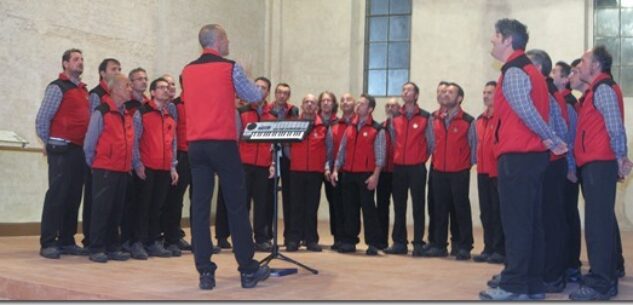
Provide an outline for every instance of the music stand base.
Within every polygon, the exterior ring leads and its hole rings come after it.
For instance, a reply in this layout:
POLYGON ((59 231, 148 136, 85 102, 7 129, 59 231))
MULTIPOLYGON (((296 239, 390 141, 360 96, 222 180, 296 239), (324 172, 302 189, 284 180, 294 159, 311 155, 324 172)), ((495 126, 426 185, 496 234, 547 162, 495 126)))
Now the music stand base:
POLYGON ((298 272, 298 269, 296 268, 271 268, 271 274, 269 275, 278 277, 294 274, 298 272))
MULTIPOLYGON (((296 265, 316 275, 318 274, 318 270, 312 268, 305 265, 286 256, 278 252, 272 253, 264 259, 260 261, 260 265, 268 265, 273 259, 277 259, 285 261, 296 265)), ((273 269, 274 270, 295 270, 293 271, 284 271, 284 274, 279 274, 279 276, 289 275, 292 274, 297 273, 297 268, 271 268, 271 273, 273 269)))

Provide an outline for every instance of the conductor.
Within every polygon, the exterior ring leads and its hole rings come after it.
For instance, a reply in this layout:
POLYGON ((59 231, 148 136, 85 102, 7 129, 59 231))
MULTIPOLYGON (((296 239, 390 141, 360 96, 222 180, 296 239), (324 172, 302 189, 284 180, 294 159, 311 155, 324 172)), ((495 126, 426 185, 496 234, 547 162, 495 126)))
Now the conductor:
POLYGON ((229 52, 229 41, 223 27, 217 24, 210 24, 202 27, 199 33, 199 41, 203 49, 202 55, 182 70, 182 99, 185 105, 187 125, 186 136, 189 143, 189 156, 192 177, 193 191, 191 214, 192 243, 196 268, 200 275, 199 288, 208 290, 215 288, 215 276, 216 264, 211 261, 212 245, 210 234, 210 206, 214 185, 214 175, 218 174, 229 219, 229 227, 234 247, 234 254, 239 265, 238 270, 241 274, 241 284, 243 288, 254 288, 259 281, 267 279, 270 274, 269 266, 260 266, 254 258, 254 243, 252 239, 252 228, 249 221, 246 197, 245 179, 238 151, 235 115, 235 94, 241 99, 250 103, 258 102, 263 98, 263 94, 255 84, 247 78, 243 68, 235 62, 224 58, 229 52))

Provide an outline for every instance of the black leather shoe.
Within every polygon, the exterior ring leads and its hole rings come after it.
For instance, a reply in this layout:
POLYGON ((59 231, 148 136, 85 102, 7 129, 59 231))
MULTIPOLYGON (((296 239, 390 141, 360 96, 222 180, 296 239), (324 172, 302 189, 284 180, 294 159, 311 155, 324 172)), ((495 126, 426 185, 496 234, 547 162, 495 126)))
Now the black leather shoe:
POLYGON ((290 252, 294 252, 298 250, 299 246, 300 245, 296 242, 287 242, 286 247, 286 251, 290 252))
POLYGON ((566 287, 566 281, 564 276, 561 276, 560 278, 552 282, 543 282, 546 294, 547 293, 559 293, 563 291, 566 287))
POLYGON ((378 255, 378 249, 375 247, 370 245, 367 249, 366 251, 366 255, 370 256, 374 256, 378 255))
POLYGON ((425 252, 428 248, 426 245, 418 244, 414 244, 414 247, 412 251, 412 256, 415 257, 423 257, 425 252))
POLYGON ((428 249, 428 250, 424 252, 424 256, 427 257, 444 257, 448 256, 448 254, 446 248, 440 248, 436 246, 433 246, 428 249))
POLYGON ((341 243, 340 241, 335 241, 337 242, 333 242, 335 243, 331 246, 330 247, 331 250, 338 250, 339 247, 341 243))
POLYGON ((241 273, 241 284, 243 288, 254 288, 259 281, 263 281, 267 279, 270 275, 270 268, 266 265, 262 265, 264 266, 259 266, 258 270, 252 273, 241 273))
POLYGON ((177 244, 180 249, 180 250, 185 251, 192 251, 192 247, 190 243, 185 240, 186 239, 181 238, 176 244, 177 244))
POLYGON ((316 243, 310 243, 306 245, 307 250, 313 252, 320 252, 322 251, 322 247, 316 243))
POLYGON ((100 263, 105 263, 108 261, 108 257, 105 253, 101 252, 97 253, 93 253, 89 255, 89 260, 100 263))
POLYGON ((493 264, 503 264, 505 261, 505 256, 498 253, 493 253, 488 257, 487 262, 493 264))
POLYGON ((43 257, 50 259, 59 259, 61 254, 58 248, 56 247, 45 247, 47 248, 42 248, 40 251, 40 255, 43 257))
POLYGON ((405 255, 408 253, 408 249, 406 245, 404 244, 396 243, 389 247, 384 250, 384 253, 388 254, 392 254, 405 255))
POLYGON ((172 245, 168 245, 165 249, 171 252, 171 255, 174 257, 179 257, 182 255, 182 251, 178 244, 170 244, 172 245))
POLYGON ((356 252, 356 247, 354 244, 342 243, 339 246, 337 251, 340 253, 351 253, 356 252))
POLYGON ((135 242, 129 247, 130 253, 132 258, 139 260, 146 260, 148 259, 148 255, 143 246, 141 242, 135 242))
POLYGON ((129 253, 120 251, 112 251, 114 252, 109 252, 108 251, 107 256, 109 260, 124 261, 128 260, 131 256, 129 253))
POLYGON ((569 283, 582 283, 582 274, 580 268, 568 268, 566 271, 566 281, 569 283))
POLYGON ((219 254, 221 252, 222 248, 220 246, 214 245, 212 248, 212 254, 219 254))
POLYGON ((461 250, 458 250, 455 256, 458 261, 470 260, 471 258, 471 256, 470 251, 463 249, 459 249, 461 250))
POLYGON ((472 258, 474 262, 487 262, 488 258, 492 255, 483 251, 482 253, 478 255, 474 255, 472 258))
POLYGON ((487 282, 487 286, 491 288, 496 288, 499 286, 501 279, 501 275, 499 274, 494 274, 491 279, 487 282))
POLYGON ((264 252, 271 252, 272 250, 272 245, 270 242, 266 241, 267 242, 257 243, 255 245, 255 251, 264 252))
POLYGON ((85 256, 89 255, 89 250, 78 246, 73 244, 74 245, 68 245, 59 247, 59 250, 61 254, 66 255, 70 255, 85 256))
POLYGON ((626 273, 625 274, 625 270, 623 266, 616 268, 616 274, 617 278, 621 278, 625 277, 626 273))
POLYGON ((231 249, 232 247, 232 246, 228 241, 227 239, 218 239, 217 242, 217 244, 220 248, 225 249, 231 249))
POLYGON ((215 281, 214 274, 210 272, 204 272, 200 274, 199 283, 199 288, 203 290, 210 290, 214 288, 215 286, 215 281))
POLYGON ((594 289, 588 286, 582 286, 574 291, 569 295, 569 299, 576 301, 586 301, 605 300, 609 300, 612 296, 613 293, 610 291, 606 293, 601 293, 594 289))
POLYGON ((172 255, 171 251, 166 250, 160 241, 156 241, 149 246, 144 249, 147 251, 148 256, 161 257, 165 258, 167 257, 171 257, 172 255))

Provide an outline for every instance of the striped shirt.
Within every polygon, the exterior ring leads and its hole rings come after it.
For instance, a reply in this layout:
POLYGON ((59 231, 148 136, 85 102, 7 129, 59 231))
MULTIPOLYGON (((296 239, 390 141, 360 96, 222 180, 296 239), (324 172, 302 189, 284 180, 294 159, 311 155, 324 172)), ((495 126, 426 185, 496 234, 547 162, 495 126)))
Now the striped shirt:
POLYGON ((611 147, 615 154, 617 159, 621 159, 627 155, 626 133, 623 124, 621 114, 618 103, 618 99, 613 88, 606 84, 601 84, 594 93, 594 104, 596 108, 602 115, 604 119, 606 128, 609 135, 611 147))

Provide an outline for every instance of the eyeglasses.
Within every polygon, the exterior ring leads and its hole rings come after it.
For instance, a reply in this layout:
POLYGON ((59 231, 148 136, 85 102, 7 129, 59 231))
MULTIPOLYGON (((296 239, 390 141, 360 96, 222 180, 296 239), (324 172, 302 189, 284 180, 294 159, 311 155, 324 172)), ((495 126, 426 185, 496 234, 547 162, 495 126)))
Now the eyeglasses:
POLYGON ((146 77, 141 77, 137 78, 134 78, 133 81, 139 81, 143 80, 146 81, 149 79, 146 77))
POLYGON ((169 89, 169 86, 167 85, 163 85, 161 86, 157 86, 156 85, 155 90, 165 90, 169 89))

